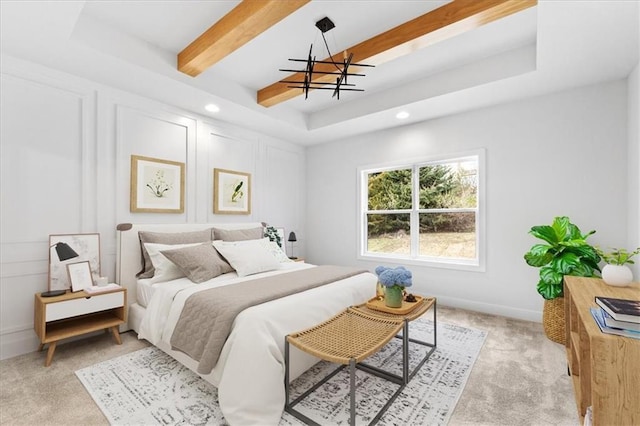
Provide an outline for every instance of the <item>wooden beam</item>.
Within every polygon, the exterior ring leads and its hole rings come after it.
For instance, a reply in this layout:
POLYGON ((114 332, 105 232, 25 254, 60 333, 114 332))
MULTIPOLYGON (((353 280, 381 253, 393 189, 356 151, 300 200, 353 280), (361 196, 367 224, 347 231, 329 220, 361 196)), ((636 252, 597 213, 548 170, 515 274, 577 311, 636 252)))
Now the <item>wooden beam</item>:
MULTIPOLYGON (((417 18, 416 18, 347 49, 346 52, 353 53, 353 62, 379 65, 428 46, 455 36, 536 5, 538 0, 454 0, 417 18)), ((303 94, 300 88, 289 88, 286 83, 276 82, 258 91, 257 100, 260 105, 270 107, 303 94)), ((313 78, 313 83, 328 83, 336 81, 334 75, 318 75, 313 78)), ((282 79, 287 80, 302 81, 305 73, 296 73, 282 79)), ((315 69, 329 72, 331 65, 327 68, 318 63, 315 69)), ((342 52, 339 56, 335 61, 342 61, 342 52)))
POLYGON ((177 58, 178 70, 193 77, 197 76, 209 67, 248 42, 278 22, 309 2, 311 0, 244 0, 179 53, 177 58))

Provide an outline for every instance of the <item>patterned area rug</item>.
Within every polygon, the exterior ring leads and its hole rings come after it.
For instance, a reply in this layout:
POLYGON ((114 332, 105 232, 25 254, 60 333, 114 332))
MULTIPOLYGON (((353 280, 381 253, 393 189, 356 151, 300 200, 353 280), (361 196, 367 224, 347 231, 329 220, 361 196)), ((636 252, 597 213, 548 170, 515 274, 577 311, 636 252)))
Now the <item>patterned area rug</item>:
MULTIPOLYGON (((155 347, 150 347, 76 371, 78 377, 112 425, 227 425, 218 405, 217 389, 155 347)), ((437 348, 428 360, 389 408, 378 424, 385 425, 446 425, 463 390, 469 375, 486 337, 487 332, 439 322, 437 332, 437 348)), ((349 379, 346 370, 336 375, 295 408, 321 424, 346 425, 349 421, 349 379)), ((398 385, 357 370, 357 424, 367 424, 395 391, 398 385)), ((385 348, 367 360, 368 364, 379 366, 401 376, 401 339, 393 339, 385 348)), ((291 390, 293 399, 334 370, 337 366, 323 361, 317 364, 293 382, 291 390)), ((410 324, 410 337, 433 342, 432 322, 423 317, 410 324)), ((411 343, 410 348, 411 371, 428 348, 411 343)), ((298 425, 303 424, 288 413, 284 413, 280 425, 298 425)))

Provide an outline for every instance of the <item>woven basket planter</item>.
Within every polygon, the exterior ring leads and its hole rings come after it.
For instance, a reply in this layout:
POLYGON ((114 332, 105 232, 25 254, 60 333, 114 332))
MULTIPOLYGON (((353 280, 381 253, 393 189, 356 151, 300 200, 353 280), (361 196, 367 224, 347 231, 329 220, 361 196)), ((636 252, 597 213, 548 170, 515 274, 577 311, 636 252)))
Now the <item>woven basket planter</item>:
POLYGON ((543 310, 543 326, 545 334, 550 340, 563 345, 565 344, 565 320, 564 297, 558 297, 551 300, 545 300, 543 310))

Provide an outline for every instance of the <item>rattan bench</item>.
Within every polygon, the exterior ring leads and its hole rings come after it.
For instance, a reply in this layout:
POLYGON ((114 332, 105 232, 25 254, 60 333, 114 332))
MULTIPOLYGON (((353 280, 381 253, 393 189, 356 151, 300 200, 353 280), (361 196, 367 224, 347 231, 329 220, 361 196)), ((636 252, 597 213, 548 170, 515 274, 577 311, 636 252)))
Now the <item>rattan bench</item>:
MULTIPOLYGON (((367 315, 354 309, 349 308, 326 321, 306 330, 286 336, 285 343, 285 410, 307 424, 316 425, 319 424, 293 408, 297 404, 349 364, 350 378, 350 424, 355 426, 355 372, 357 364, 377 352, 403 329, 404 322, 402 318, 385 318, 367 315), (289 356, 290 344, 307 353, 327 361, 342 364, 339 368, 294 400, 289 403, 289 356)), ((405 384, 401 382, 399 388, 369 424, 375 424, 404 388, 405 384)))

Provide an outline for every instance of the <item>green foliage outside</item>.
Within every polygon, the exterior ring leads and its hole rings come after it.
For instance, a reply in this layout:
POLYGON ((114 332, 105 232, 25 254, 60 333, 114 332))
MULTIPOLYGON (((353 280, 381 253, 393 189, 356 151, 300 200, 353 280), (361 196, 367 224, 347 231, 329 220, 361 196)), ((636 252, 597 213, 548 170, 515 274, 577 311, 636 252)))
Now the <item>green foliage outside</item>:
MULTIPOLYGON (((465 170, 450 164, 423 166, 419 171, 419 209, 475 208, 477 204, 477 170, 465 170)), ((369 174, 368 185, 368 210, 412 209, 412 169, 400 169, 369 174)), ((475 215, 471 213, 426 213, 420 214, 420 233, 431 232, 473 232, 475 228, 475 215)), ((368 236, 373 237, 391 233, 403 232, 408 234, 410 230, 410 220, 408 212, 400 214, 370 214, 368 218, 368 236)))

